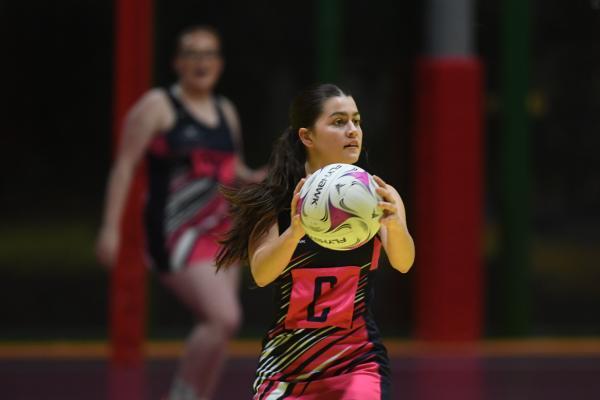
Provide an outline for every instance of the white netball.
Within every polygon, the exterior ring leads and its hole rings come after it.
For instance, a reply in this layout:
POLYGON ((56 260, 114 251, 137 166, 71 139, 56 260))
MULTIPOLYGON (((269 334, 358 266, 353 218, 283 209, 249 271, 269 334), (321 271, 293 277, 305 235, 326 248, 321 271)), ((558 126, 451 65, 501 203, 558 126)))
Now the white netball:
POLYGON ((379 231, 382 212, 378 207, 379 197, 375 190, 377 185, 372 176, 364 170, 354 165, 340 163, 328 165, 314 172, 305 183, 300 192, 298 207, 301 221, 307 235, 315 242, 323 247, 335 250, 350 250, 356 248, 369 241, 379 231))

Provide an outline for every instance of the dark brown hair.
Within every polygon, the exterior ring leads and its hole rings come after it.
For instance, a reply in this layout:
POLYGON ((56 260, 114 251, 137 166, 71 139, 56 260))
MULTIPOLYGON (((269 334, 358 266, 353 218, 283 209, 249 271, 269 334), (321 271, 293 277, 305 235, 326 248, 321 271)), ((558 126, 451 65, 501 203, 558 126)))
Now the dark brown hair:
POLYGON ((221 242, 222 246, 216 258, 216 263, 218 268, 230 265, 238 261, 248 262, 248 245, 251 235, 258 237, 264 235, 277 219, 279 213, 289 209, 294 188, 300 179, 305 176, 306 150, 298 135, 299 128, 312 128, 322 112, 324 102, 330 98, 349 95, 333 84, 318 84, 310 87, 298 94, 292 102, 289 112, 290 125, 275 142, 269 161, 269 170, 267 178, 263 182, 238 188, 221 187, 221 191, 231 204, 232 226, 221 242))
POLYGON ((183 30, 177 35, 176 41, 175 52, 176 50, 175 56, 179 55, 183 49, 183 43, 184 39, 187 35, 196 33, 201 32, 212 34, 216 38, 219 45, 220 50, 222 53, 222 42, 221 35, 218 30, 214 27, 210 25, 195 25, 187 28, 183 30))

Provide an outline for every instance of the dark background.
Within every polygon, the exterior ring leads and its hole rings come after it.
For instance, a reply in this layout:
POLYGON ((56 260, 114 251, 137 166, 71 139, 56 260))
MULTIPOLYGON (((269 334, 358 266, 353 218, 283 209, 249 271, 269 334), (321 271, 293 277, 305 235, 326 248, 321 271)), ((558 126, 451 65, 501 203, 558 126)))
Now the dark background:
MULTIPOLYGON (((105 186, 111 156, 114 34, 113 3, 99 0, 66 0, 51 2, 43 1, 4 1, 0 3, 1 88, 0 227, 0 339, 102 338, 107 335, 107 274, 95 262, 92 249, 99 222, 105 186)), ((600 290, 600 168, 597 155, 600 143, 600 3, 596 1, 531 1, 531 61, 528 104, 531 141, 531 202, 530 328, 526 335, 600 335, 600 290)), ((246 160, 255 168, 266 161, 272 140, 287 126, 287 104, 296 91, 317 79, 315 6, 314 2, 156 0, 154 85, 169 85, 174 78, 170 62, 176 34, 187 25, 209 23, 223 34, 226 68, 218 89, 237 104, 243 125, 246 160)), ((415 61, 423 50, 423 9, 421 1, 348 1, 340 8, 342 27, 338 84, 353 93, 362 114, 370 171, 388 179, 405 198, 411 224, 413 110, 415 61)), ((501 1, 477 1, 474 35, 477 53, 485 66, 485 215, 486 337, 500 334, 494 323, 499 298, 495 278, 502 265, 499 258, 498 165, 502 118, 501 81, 501 1)), ((384 264, 378 282, 375 311, 384 336, 410 337, 412 329, 411 300, 412 276, 396 274, 384 264)), ((189 314, 150 277, 149 333, 151 337, 181 337, 192 323, 189 314)), ((271 289, 252 289, 246 269, 242 287, 245 321, 240 336, 258 337, 270 321, 271 289)), ((420 252, 427 244, 417 243, 420 252)))

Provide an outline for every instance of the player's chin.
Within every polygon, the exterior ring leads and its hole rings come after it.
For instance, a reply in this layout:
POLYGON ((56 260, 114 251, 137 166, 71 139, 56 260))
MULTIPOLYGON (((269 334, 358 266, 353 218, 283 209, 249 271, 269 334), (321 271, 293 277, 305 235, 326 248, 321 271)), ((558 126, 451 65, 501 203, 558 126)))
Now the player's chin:
POLYGON ((341 158, 343 163, 352 164, 356 163, 358 160, 360 156, 360 149, 358 148, 346 148, 342 157, 341 158))
POLYGON ((193 84, 197 90, 206 91, 211 90, 216 86, 218 78, 215 76, 210 75, 210 76, 199 77, 195 77, 194 81, 193 79, 193 84))

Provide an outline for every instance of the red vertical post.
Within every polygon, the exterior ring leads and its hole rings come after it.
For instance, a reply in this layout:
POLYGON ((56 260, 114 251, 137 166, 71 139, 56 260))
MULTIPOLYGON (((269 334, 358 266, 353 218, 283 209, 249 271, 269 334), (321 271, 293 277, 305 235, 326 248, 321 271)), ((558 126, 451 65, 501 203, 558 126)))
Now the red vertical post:
MULTIPOLYGON (((111 276, 110 299, 110 324, 111 364, 118 366, 141 366, 146 314, 146 270, 143 258, 143 243, 141 214, 145 182, 143 165, 136 172, 130 188, 121 223, 121 243, 116 266, 111 276)), ((115 148, 118 146, 124 118, 129 108, 151 85, 152 48, 153 0, 115 0, 115 46, 113 131, 115 148)))
POLYGON ((481 337, 483 322, 483 295, 481 243, 483 206, 482 163, 482 67, 475 57, 426 57, 417 62, 416 96, 415 179, 415 231, 417 252, 416 263, 416 302, 415 317, 417 338, 427 340, 473 340, 481 337))

